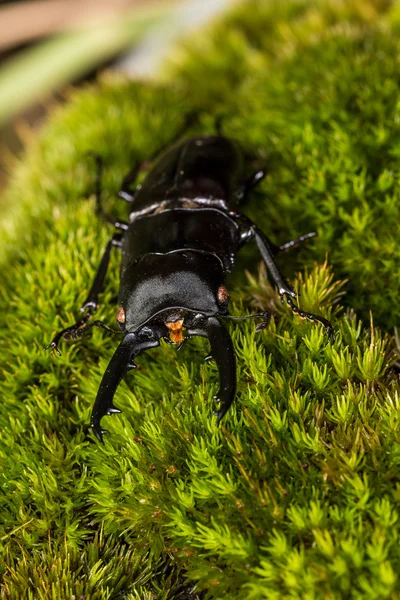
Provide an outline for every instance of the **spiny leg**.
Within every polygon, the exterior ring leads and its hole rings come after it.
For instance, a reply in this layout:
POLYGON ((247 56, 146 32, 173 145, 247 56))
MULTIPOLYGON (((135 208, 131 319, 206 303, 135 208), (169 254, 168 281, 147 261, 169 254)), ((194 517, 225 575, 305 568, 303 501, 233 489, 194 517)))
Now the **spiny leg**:
POLYGON ((117 330, 110 327, 106 324, 100 320, 96 320, 84 325, 78 329, 74 329, 68 328, 68 330, 63 336, 63 340, 75 340, 81 338, 89 330, 94 327, 98 327, 115 334, 121 334, 121 330, 117 330))
POLYGON ((268 241, 270 249, 274 256, 292 249, 298 247, 309 239, 317 236, 317 232, 311 232, 302 235, 297 238, 279 246, 275 244, 273 244, 270 240, 268 241))
MULTIPOLYGON (((279 246, 274 244, 264 236, 264 239, 269 247, 270 251, 275 255, 296 247, 300 245, 309 239, 317 236, 317 232, 310 232, 300 236, 297 238, 279 246)), ((267 173, 265 169, 258 169, 244 182, 239 191, 239 196, 241 201, 246 198, 246 197, 265 177, 267 173)), ((245 221, 249 224, 251 221, 242 215, 240 215, 239 219, 245 221)), ((244 243, 249 240, 244 234, 244 243)), ((258 232, 261 236, 261 231, 258 232)), ((253 237, 251 234, 249 238, 253 237)))
MULTIPOLYGON (((293 302, 292 298, 296 298, 296 294, 292 287, 287 283, 280 271, 274 259, 274 252, 268 239, 265 235, 251 220, 240 214, 239 219, 246 227, 242 234, 246 241, 254 237, 261 255, 268 269, 274 283, 278 289, 278 292, 281 297, 286 299, 293 312, 299 316, 310 320, 319 322, 324 325, 330 341, 334 340, 334 333, 331 323, 326 319, 318 315, 303 311, 293 302)), ((301 236, 302 238, 313 237, 310 233, 305 236, 301 236)), ((296 239, 293 243, 298 241, 296 239)))
POLYGON ((335 336, 333 328, 331 324, 328 320, 321 316, 313 313, 306 312, 302 310, 293 302, 292 298, 286 296, 286 300, 288 304, 291 308, 294 314, 298 315, 300 318, 307 319, 313 322, 318 322, 322 324, 325 328, 329 340, 332 344, 335 340, 335 336))
POLYGON ((238 203, 241 203, 245 201, 247 197, 254 188, 258 186, 260 182, 264 179, 266 175, 266 171, 263 169, 258 169, 249 177, 239 185, 235 193, 236 197, 238 203))
MULTIPOLYGON (((302 235, 297 238, 279 246, 274 244, 268 240, 268 244, 270 248, 274 255, 288 250, 296 247, 300 245, 309 239, 317 236, 317 232, 310 232, 302 235)), ((265 169, 262 168, 255 171, 244 183, 241 192, 243 198, 247 196, 252 190, 258 186, 265 177, 267 173, 265 169)))
POLYGON ((317 236, 317 232, 310 232, 308 233, 300 236, 294 240, 292 240, 280 246, 277 246, 277 252, 284 252, 291 249, 295 248, 299 246, 309 239, 310 239, 317 236))
POLYGON ((303 311, 293 302, 292 298, 296 298, 296 295, 292 287, 285 281, 278 268, 275 262, 272 254, 268 246, 268 240, 262 232, 256 229, 255 234, 256 242, 260 251, 261 255, 269 270, 276 286, 278 287, 279 294, 282 298, 285 297, 293 312, 302 318, 304 318, 322 323, 326 330, 329 339, 331 342, 334 338, 333 329, 331 323, 326 319, 318 315, 317 315, 303 311))
MULTIPOLYGON (((104 252, 93 283, 88 295, 85 301, 80 308, 80 312, 84 315, 72 325, 62 330, 55 335, 50 343, 44 348, 56 351, 59 355, 61 354, 58 348, 58 344, 61 339, 76 339, 82 336, 89 328, 86 324, 92 316, 97 311, 98 305, 98 295, 102 292, 109 262, 112 247, 121 247, 121 234, 115 234, 109 241, 104 252)), ((99 325, 100 321, 96 321, 97 325, 107 329, 106 324, 99 325)))
MULTIPOLYGON (((250 319, 262 319, 261 323, 258 324, 255 329, 257 333, 258 332, 263 330, 267 328, 270 322, 272 315, 268 311, 264 311, 259 313, 247 315, 242 317, 237 317, 229 315, 220 315, 219 314, 220 318, 232 320, 237 321, 242 321, 250 319)), ((212 359, 211 354, 204 359, 206 361, 212 359)))
MULTIPOLYGON (((292 300, 296 295, 292 287, 285 281, 278 268, 268 247, 268 239, 260 230, 256 229, 255 232, 256 242, 263 258, 271 274, 274 281, 278 288, 279 293, 282 298, 285 297, 293 312, 302 318, 304 318, 314 322, 319 322, 324 325, 329 341, 334 342, 334 333, 332 325, 328 320, 321 316, 301 310, 292 300)), ((309 234, 305 234, 307 235, 288 243, 293 245, 300 240, 299 243, 303 241, 301 238, 314 237, 309 234)))
POLYGON ((270 246, 270 242, 263 232, 253 225, 254 236, 261 255, 265 263, 278 290, 280 296, 287 295, 296 298, 296 293, 292 287, 285 279, 281 273, 274 259, 273 251, 270 246))

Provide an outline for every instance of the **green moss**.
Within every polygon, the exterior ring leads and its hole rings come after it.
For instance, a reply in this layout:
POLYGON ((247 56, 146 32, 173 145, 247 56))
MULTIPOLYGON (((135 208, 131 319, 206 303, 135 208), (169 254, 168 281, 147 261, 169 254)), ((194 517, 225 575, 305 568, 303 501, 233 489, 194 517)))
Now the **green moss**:
MULTIPOLYGON (((211 35, 198 37, 176 59, 163 86, 108 80, 73 94, 65 108, 57 109, 16 170, 2 205, 0 317, 2 408, 0 415, 1 498, 0 539, 4 598, 187 599, 189 580, 212 599, 311 598, 399 598, 400 396, 393 328, 399 321, 399 122, 399 10, 387 2, 252 2, 230 16, 211 35), (245 209, 277 243, 314 229, 320 235, 305 248, 279 258, 284 272, 299 290, 301 306, 332 319, 338 335, 335 344, 327 346, 323 328, 297 318, 278 299, 253 248, 246 251, 230 281, 235 315, 255 307, 269 308, 275 316, 266 332, 256 334, 253 322, 230 326, 238 358, 238 399, 219 429, 212 418, 212 397, 218 386, 217 366, 201 362, 208 351, 205 340, 193 340, 177 355, 167 344, 140 357, 138 370, 127 375, 115 398, 124 415, 106 419, 110 434, 103 448, 86 427, 99 383, 117 340, 101 330, 63 349, 62 358, 51 357, 42 350, 54 332, 72 321, 87 292, 110 231, 93 217, 93 149, 105 158, 104 190, 108 207, 122 217, 126 208, 114 195, 134 159, 148 157, 172 136, 190 109, 203 109, 196 133, 213 131, 214 114, 224 115, 223 130, 254 151, 268 168, 268 176, 245 209)), ((118 256, 113 256, 99 318, 114 323, 118 282, 118 256)))

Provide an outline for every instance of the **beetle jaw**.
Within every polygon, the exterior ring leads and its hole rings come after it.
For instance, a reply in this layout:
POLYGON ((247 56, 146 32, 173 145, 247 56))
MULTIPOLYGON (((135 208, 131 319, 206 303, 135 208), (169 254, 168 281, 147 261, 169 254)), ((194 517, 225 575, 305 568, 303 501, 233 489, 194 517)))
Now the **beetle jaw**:
POLYGON ((182 329, 189 329, 195 327, 201 321, 210 317, 226 316, 228 314, 229 292, 224 284, 223 280, 212 290, 210 290, 210 296, 202 309, 181 305, 166 307, 154 312, 152 316, 143 321, 138 328, 138 321, 136 316, 139 312, 137 308, 133 309, 134 304, 129 302, 121 302, 117 312, 116 318, 119 326, 124 334, 130 333, 134 333, 140 336, 144 330, 149 333, 156 328, 159 338, 168 339, 171 343, 181 344, 184 340, 182 329))

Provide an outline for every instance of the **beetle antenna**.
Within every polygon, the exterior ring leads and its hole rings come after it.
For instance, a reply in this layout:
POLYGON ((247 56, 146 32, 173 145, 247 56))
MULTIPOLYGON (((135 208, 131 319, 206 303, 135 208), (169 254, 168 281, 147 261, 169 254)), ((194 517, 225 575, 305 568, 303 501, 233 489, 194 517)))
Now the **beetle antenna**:
POLYGON ((122 334, 121 330, 114 329, 110 327, 100 320, 96 320, 76 329, 64 333, 63 337, 66 341, 71 339, 75 340, 83 336, 87 331, 93 327, 97 327, 105 329, 105 330, 115 334, 122 334))
POLYGON ((89 330, 94 326, 102 328, 112 333, 121 334, 120 330, 113 329, 100 320, 93 321, 87 324, 88 319, 90 319, 92 313, 88 312, 78 322, 73 325, 63 329, 56 334, 50 344, 46 345, 44 349, 46 350, 51 348, 51 351, 55 351, 59 355, 61 355, 58 345, 61 339, 68 340, 76 340, 80 338, 89 330))
POLYGON ((261 331, 266 328, 269 324, 271 319, 271 312, 265 311, 260 313, 248 315, 241 317, 236 317, 229 315, 219 315, 220 318, 228 319, 238 321, 243 321, 249 319, 262 319, 262 322, 256 326, 256 332, 261 331))

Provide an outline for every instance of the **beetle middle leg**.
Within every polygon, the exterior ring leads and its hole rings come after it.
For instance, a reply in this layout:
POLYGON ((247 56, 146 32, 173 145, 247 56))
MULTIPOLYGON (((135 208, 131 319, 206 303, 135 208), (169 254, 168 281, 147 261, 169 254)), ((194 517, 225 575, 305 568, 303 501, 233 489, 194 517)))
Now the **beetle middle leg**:
POLYGON ((60 355, 61 354, 58 348, 58 344, 61 339, 71 340, 80 338, 87 331, 95 325, 116 333, 121 333, 116 330, 111 329, 105 324, 100 321, 94 321, 91 325, 86 325, 98 308, 98 295, 102 292, 110 258, 111 250, 114 247, 121 248, 121 234, 115 234, 109 241, 104 252, 91 288, 85 301, 80 308, 80 312, 84 315, 72 325, 62 330, 55 335, 50 344, 44 348, 54 350, 60 355))
POLYGON ((276 251, 275 253, 285 252, 288 250, 298 247, 309 239, 310 239, 317 236, 317 232, 310 232, 306 234, 304 234, 293 240, 291 240, 280 246, 276 246, 276 251))
MULTIPOLYGON (((249 193, 260 184, 265 177, 267 173, 265 169, 261 168, 256 170, 243 184, 240 191, 241 196, 241 200, 246 198, 249 193)), ((299 237, 280 246, 273 244, 268 240, 268 245, 275 255, 297 247, 309 239, 317 236, 317 232, 310 232, 299 237)))
MULTIPOLYGON (((268 270, 281 298, 286 298, 287 302, 294 313, 301 317, 309 320, 313 322, 319 322, 324 326, 330 341, 334 341, 334 331, 332 325, 328 320, 321 316, 301 310, 294 302, 292 298, 296 298, 296 294, 293 288, 285 279, 280 271, 278 266, 275 261, 274 256, 275 253, 274 248, 282 249, 279 247, 275 247, 270 242, 265 234, 248 218, 240 215, 239 219, 245 226, 242 235, 245 242, 249 241, 250 239, 254 238, 262 258, 268 270)), ((303 242, 302 238, 313 237, 310 233, 284 245, 283 250, 303 242)))

